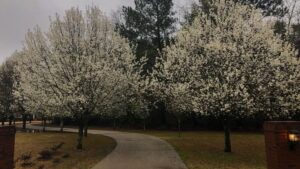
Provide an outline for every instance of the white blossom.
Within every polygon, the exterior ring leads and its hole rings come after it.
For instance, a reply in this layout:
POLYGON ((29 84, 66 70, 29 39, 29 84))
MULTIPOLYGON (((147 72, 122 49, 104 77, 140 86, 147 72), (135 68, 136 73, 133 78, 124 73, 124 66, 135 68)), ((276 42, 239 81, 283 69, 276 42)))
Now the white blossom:
POLYGON ((290 68, 291 62, 295 65, 293 70, 299 69, 299 61, 293 59, 295 52, 291 45, 283 41, 278 37, 274 35, 272 28, 272 24, 264 20, 262 14, 257 10, 252 7, 242 5, 230 1, 220 0, 214 2, 209 13, 201 12, 191 26, 186 26, 177 34, 175 43, 166 49, 163 60, 157 64, 157 71, 154 76, 159 77, 159 83, 165 94, 171 100, 167 103, 177 107, 175 110, 184 111, 186 105, 192 105, 190 109, 205 115, 209 114, 227 120, 244 116, 249 116, 255 113, 266 113, 267 116, 272 117, 285 112, 280 101, 281 93, 288 89, 282 86, 287 80, 287 72, 279 66, 290 68), (187 94, 182 95, 178 98, 173 96, 178 94, 184 88, 187 94))

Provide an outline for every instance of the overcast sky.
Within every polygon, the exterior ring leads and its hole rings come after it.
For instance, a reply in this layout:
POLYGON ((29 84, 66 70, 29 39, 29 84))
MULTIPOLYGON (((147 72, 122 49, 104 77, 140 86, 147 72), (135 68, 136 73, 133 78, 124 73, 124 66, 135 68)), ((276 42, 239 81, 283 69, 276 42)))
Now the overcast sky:
MULTIPOLYGON (((28 29, 32 28, 36 25, 41 26, 45 31, 49 25, 49 16, 52 16, 56 13, 63 14, 65 10, 71 7, 78 7, 82 9, 89 5, 96 5, 100 7, 107 15, 111 15, 112 11, 116 10, 124 5, 133 5, 133 0, 0 0, 0 63, 4 61, 6 57, 10 56, 14 51, 22 48, 22 44, 24 40, 24 36, 28 29)), ((188 4, 189 0, 175 0, 175 8, 178 9, 183 6, 188 4)))

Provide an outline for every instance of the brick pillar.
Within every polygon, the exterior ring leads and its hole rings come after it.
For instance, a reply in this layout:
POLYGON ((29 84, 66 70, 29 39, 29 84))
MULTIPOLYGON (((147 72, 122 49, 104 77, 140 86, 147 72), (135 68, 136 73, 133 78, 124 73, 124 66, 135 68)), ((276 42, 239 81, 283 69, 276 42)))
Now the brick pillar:
POLYGON ((273 121, 275 122, 269 121, 271 122, 265 122, 264 127, 265 141, 266 147, 267 163, 268 169, 300 169, 300 144, 296 145, 295 149, 294 150, 290 150, 289 146, 288 137, 288 132, 292 130, 296 130, 300 131, 300 122, 295 122, 289 121, 291 122, 285 121, 287 122, 279 121, 273 121))
POLYGON ((5 127, 0 127, 0 169, 13 169, 14 167, 14 152, 15 136, 16 130, 14 126, 3 126, 5 127))

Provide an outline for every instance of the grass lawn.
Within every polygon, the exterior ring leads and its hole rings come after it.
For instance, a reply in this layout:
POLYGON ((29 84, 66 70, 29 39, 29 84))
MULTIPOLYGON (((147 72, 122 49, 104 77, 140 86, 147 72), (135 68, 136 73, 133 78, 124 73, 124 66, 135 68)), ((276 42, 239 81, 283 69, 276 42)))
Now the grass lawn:
POLYGON ((41 133, 22 133, 18 132, 16 135, 15 153, 16 169, 30 168, 31 169, 89 169, 102 159, 114 149, 117 143, 111 138, 99 135, 89 135, 87 139, 84 139, 84 151, 79 151, 75 149, 77 139, 77 135, 72 133, 57 133, 53 132, 41 133), (43 152, 43 158, 41 158, 40 152, 44 151, 43 152), (60 148, 59 144, 63 144, 60 148), (58 150, 54 151, 55 147, 58 150), (22 164, 26 166, 22 167, 22 164))
POLYGON ((253 133, 232 133, 232 143, 233 153, 229 154, 227 153, 223 153, 224 136, 222 132, 186 132, 182 133, 182 137, 179 139, 177 132, 161 131, 147 131, 143 133, 153 135, 159 137, 168 142, 175 148, 189 169, 266 169, 265 154, 264 138, 263 134, 253 133))
MULTIPOLYGON (((232 146, 233 153, 223 153, 224 145, 224 133, 222 132, 205 131, 183 132, 181 138, 178 137, 178 133, 174 131, 156 131, 128 130, 122 130, 120 131, 134 132, 156 136, 170 143, 176 150, 189 169, 266 169, 265 145, 264 141, 264 137, 262 133, 234 132, 233 132, 231 136, 232 146)), ((92 129, 104 129, 97 127, 89 127, 92 129)))

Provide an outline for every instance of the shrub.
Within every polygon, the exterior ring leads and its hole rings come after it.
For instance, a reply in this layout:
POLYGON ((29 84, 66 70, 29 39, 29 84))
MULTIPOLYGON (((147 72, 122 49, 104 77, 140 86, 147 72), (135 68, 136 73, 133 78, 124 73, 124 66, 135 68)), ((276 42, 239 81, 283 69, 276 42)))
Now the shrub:
POLYGON ((27 162, 22 162, 21 165, 21 167, 26 168, 27 167, 31 167, 35 164, 34 163, 30 161, 25 161, 27 162))
POLYGON ((37 159, 44 160, 48 160, 52 158, 53 154, 53 152, 49 150, 43 150, 39 152, 39 158, 37 159))
POLYGON ((21 167, 25 167, 24 168, 33 166, 35 164, 29 160, 33 159, 32 158, 32 156, 31 152, 27 152, 22 154, 21 154, 17 161, 20 160, 21 162, 21 167))
POLYGON ((22 154, 21 154, 19 158, 18 159, 22 161, 27 161, 31 160, 32 156, 31 152, 26 152, 22 154))

